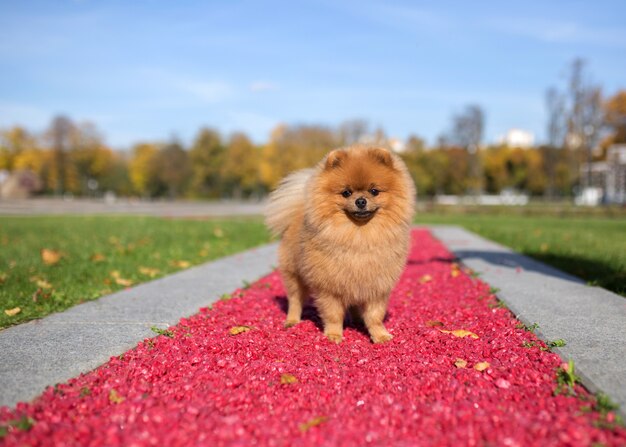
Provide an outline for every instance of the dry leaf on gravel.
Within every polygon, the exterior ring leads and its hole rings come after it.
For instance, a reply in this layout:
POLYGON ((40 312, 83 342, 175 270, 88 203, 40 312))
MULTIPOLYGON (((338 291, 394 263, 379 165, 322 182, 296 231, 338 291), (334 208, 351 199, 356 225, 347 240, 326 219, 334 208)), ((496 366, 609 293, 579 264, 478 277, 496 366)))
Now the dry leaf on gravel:
POLYGON ((40 252, 41 258, 43 262, 47 265, 53 265, 57 264, 60 260, 62 256, 61 252, 45 248, 43 248, 40 252))
POLYGON ((451 276, 453 277, 457 277, 461 273, 459 265, 455 263, 452 264, 451 276))
POLYGON ((282 384, 291 384, 296 383, 299 381, 298 380, 294 375, 286 373, 285 373, 281 375, 280 382, 282 384))
POLYGON ((320 416, 313 418, 308 421, 304 423, 299 424, 299 428, 301 432, 305 432, 309 430, 311 428, 319 425, 327 421, 329 417, 323 416, 320 416))
POLYGON ((455 337, 464 338, 469 336, 470 338, 477 339, 479 338, 479 336, 473 332, 461 329, 455 330, 445 330, 439 329, 440 332, 444 333, 448 333, 454 335, 455 337))
POLYGON ((426 326, 429 327, 433 327, 444 326, 444 323, 440 321, 434 320, 429 320, 426 322, 426 326))
POLYGON ((419 283, 422 284, 424 284, 428 282, 432 281, 432 276, 428 274, 425 275, 424 275, 419 279, 419 283))
POLYGON ((118 404, 122 403, 125 399, 124 397, 119 395, 117 391, 115 389, 111 389, 109 395, 109 400, 111 403, 118 404))
POLYGON ((20 313, 21 312, 21 308, 19 307, 14 307, 16 308, 8 309, 4 310, 4 313, 8 316, 14 316, 20 313))
POLYGON ((251 327, 247 326, 234 326, 229 329, 229 333, 232 335, 237 335, 241 333, 246 332, 251 330, 251 327))
POLYGON ((476 363, 473 368, 478 371, 483 371, 489 367, 491 365, 487 362, 478 362, 480 363, 476 363))
POLYGON ((467 361, 463 359, 459 358, 457 358, 454 363, 454 365, 458 368, 466 368, 467 364, 467 361))

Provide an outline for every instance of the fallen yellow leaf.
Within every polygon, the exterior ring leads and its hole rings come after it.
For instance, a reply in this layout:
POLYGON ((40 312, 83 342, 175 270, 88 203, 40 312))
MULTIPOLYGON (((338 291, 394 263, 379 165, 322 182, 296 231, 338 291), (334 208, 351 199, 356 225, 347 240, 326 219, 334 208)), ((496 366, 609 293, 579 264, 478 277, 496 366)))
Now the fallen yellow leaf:
POLYGON ((127 287, 133 285, 133 281, 129 279, 125 279, 120 277, 116 277, 118 278, 115 278, 115 282, 119 285, 121 285, 127 287))
POLYGON ((486 362, 478 362, 480 363, 476 363, 473 368, 478 371, 482 371, 486 369, 490 366, 490 363, 486 362))
POLYGON ((171 265, 175 267, 182 268, 187 268, 192 264, 188 261, 182 260, 178 260, 174 261, 171 261, 170 264, 171 265))
POLYGON ((455 337, 464 338, 468 336, 474 339, 478 339, 479 337, 478 335, 470 331, 465 330, 461 329, 457 330, 445 330, 439 329, 440 332, 444 333, 448 333, 454 335, 455 337))
POLYGON ((424 284, 428 282, 432 281, 432 276, 428 274, 426 274, 421 277, 419 281, 420 284, 424 284))
POLYGON ((127 287, 132 285, 133 281, 129 279, 122 278, 120 273, 118 270, 110 271, 110 275, 114 280, 116 284, 121 285, 127 287))
POLYGON ((139 271, 143 274, 152 277, 154 277, 160 273, 160 270, 159 270, 155 268, 143 267, 139 267, 139 271))
POLYGON ((40 252, 41 257, 43 262, 47 265, 52 265, 57 264, 60 260, 62 256, 61 252, 45 248, 43 248, 40 252))
POLYGON ((99 253, 94 253, 90 258, 91 261, 94 262, 101 262, 105 260, 106 258, 103 254, 99 253))
POLYGON ((285 373, 281 375, 280 382, 282 384, 291 384, 296 383, 299 381, 298 380, 294 375, 286 373, 285 373))
POLYGON ((309 430, 311 428, 319 425, 323 423, 328 420, 328 416, 320 416, 313 418, 308 421, 304 423, 299 424, 299 428, 301 432, 305 432, 309 430))
POLYGON ((117 391, 115 389, 111 389, 109 395, 109 400, 111 403, 118 404, 122 403, 125 399, 124 397, 119 395, 117 391))
POLYGON ((8 309, 4 310, 4 313, 8 316, 14 316, 21 312, 21 308, 19 307, 14 307, 16 308, 8 309))
POLYGON ((247 326, 234 326, 229 329, 229 333, 232 335, 237 335, 241 333, 246 332, 251 330, 251 327, 247 326))
POLYGON ((33 276, 29 278, 30 283, 34 283, 40 288, 45 289, 49 289, 53 286, 45 280, 37 276, 33 276))
POLYGON ((52 288, 52 286, 49 282, 39 279, 41 280, 36 281, 37 286, 43 289, 48 289, 52 288))
POLYGON ((220 238, 224 236, 223 230, 220 228, 218 227, 214 229, 213 234, 218 238, 220 238))
POLYGON ((463 359, 459 358, 457 358, 454 363, 454 365, 458 368, 465 368, 467 365, 467 361, 463 359))

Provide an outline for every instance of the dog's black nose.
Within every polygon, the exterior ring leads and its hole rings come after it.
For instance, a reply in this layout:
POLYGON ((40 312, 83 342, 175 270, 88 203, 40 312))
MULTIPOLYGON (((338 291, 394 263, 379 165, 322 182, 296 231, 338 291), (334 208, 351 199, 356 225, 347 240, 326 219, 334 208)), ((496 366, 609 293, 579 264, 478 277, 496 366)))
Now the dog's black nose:
POLYGON ((366 207, 367 203, 366 199, 362 197, 359 197, 361 198, 356 199, 355 203, 356 205, 359 209, 363 209, 366 207))

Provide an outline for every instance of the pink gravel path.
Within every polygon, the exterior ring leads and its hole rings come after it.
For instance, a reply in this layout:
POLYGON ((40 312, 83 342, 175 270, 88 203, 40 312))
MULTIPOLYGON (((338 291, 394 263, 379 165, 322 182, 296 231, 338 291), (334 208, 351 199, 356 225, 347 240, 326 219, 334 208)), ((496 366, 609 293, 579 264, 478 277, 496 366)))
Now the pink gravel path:
POLYGON ((273 273, 246 289, 235 292, 238 297, 220 302, 171 328, 173 339, 165 335, 140 343, 136 348, 89 373, 50 389, 33 402, 0 409, 0 424, 8 428, 1 445, 183 446, 208 445, 360 446, 365 445, 503 445, 508 446, 593 445, 626 445, 626 430, 589 408, 595 399, 579 387, 578 397, 554 396, 556 369, 562 362, 558 355, 539 349, 546 346, 531 333, 521 328, 508 310, 498 307, 486 284, 455 268, 451 254, 424 229, 413 232, 413 247, 406 270, 392 296, 386 325, 395 338, 386 345, 373 345, 361 328, 347 327, 343 344, 336 345, 323 338, 315 311, 307 308, 304 323, 287 330, 282 328, 286 303, 279 274, 273 273), (470 330, 480 338, 460 338, 440 330, 470 330), (9 421, 34 421, 30 429, 18 428, 9 421), (231 327, 247 325, 251 330, 231 336, 231 327), (491 365, 482 372, 472 367, 482 361, 491 365), (458 358, 468 362, 464 368, 454 365, 458 358), (535 347, 523 347, 524 342, 536 342, 535 347))

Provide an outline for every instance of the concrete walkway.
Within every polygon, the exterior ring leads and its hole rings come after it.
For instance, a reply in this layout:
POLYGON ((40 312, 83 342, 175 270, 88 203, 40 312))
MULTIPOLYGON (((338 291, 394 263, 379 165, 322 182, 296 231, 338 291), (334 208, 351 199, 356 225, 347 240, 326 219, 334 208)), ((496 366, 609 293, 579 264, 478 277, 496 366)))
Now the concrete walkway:
MULTIPOLYGON (((272 244, 206 264, 75 307, 70 310, 0 332, 0 405, 13 405, 19 401, 29 401, 42 392, 46 386, 65 381, 102 364, 112 356, 123 353, 145 338, 156 335, 149 328, 155 325, 164 328, 177 323, 180 318, 194 314, 198 309, 215 301, 223 294, 232 292, 246 281, 252 282, 270 271, 276 263, 277 244, 272 244)), ((566 339, 567 346, 555 349, 564 359, 575 359, 577 372, 591 391, 603 390, 624 409, 626 404, 626 299, 600 288, 588 286, 578 279, 484 239, 458 227, 432 227, 433 234, 439 239, 469 267, 481 274, 481 279, 500 290, 497 294, 524 324, 539 323, 538 335, 545 340, 566 339)))
POLYGON ((252 201, 169 201, 165 200, 155 201, 121 198, 110 202, 103 199, 91 199, 79 198, 68 200, 53 198, 35 198, 24 200, 0 200, 0 215, 15 215, 19 216, 30 215, 81 215, 112 214, 140 215, 166 217, 197 217, 257 216, 263 213, 264 203, 252 201))

